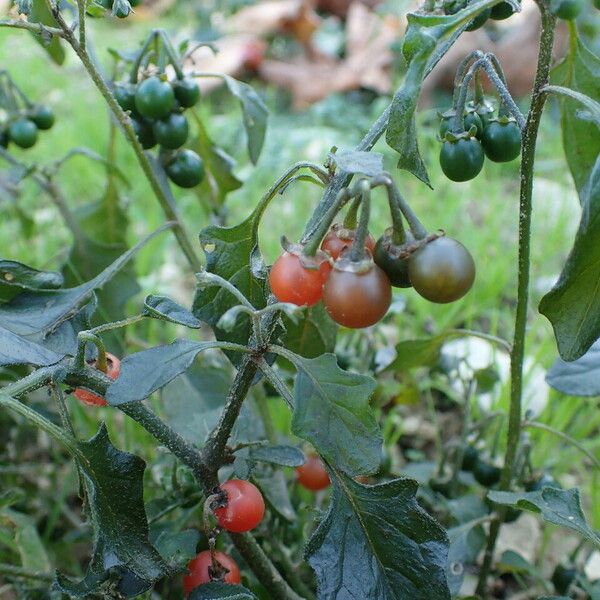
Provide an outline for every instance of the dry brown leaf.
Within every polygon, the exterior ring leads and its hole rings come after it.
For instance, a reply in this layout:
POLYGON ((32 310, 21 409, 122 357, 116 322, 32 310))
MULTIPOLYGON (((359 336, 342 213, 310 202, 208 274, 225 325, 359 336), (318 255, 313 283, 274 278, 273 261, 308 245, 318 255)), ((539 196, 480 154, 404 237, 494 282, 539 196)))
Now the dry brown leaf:
POLYGON ((401 20, 391 17, 381 18, 361 3, 355 1, 349 9, 346 28, 347 34, 347 56, 341 60, 323 56, 299 57, 292 62, 278 61, 264 61, 259 74, 266 80, 291 90, 296 108, 301 108, 323 99, 334 92, 342 92, 363 87, 369 88, 383 94, 391 92, 391 77, 389 70, 393 57, 390 46, 402 33, 401 20))
POLYGON ((313 8, 313 2, 309 0, 269 0, 242 9, 230 17, 223 24, 222 29, 225 34, 249 34, 259 37, 264 37, 289 28, 291 23, 303 21, 314 24, 317 28, 320 21, 313 8))

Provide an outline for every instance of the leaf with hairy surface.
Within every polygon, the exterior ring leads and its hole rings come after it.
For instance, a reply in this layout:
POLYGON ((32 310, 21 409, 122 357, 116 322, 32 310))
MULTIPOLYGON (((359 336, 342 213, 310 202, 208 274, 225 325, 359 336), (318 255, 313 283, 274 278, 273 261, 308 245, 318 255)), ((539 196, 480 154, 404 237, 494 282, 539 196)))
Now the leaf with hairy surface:
POLYGON ((307 546, 306 555, 317 576, 319 600, 336 600, 356 598, 374 600, 450 600, 450 595, 446 581, 445 571, 448 554, 448 539, 442 527, 420 507, 416 500, 418 484, 411 479, 399 479, 373 486, 362 485, 338 472, 330 472, 333 486, 333 496, 325 519, 321 522, 307 546))

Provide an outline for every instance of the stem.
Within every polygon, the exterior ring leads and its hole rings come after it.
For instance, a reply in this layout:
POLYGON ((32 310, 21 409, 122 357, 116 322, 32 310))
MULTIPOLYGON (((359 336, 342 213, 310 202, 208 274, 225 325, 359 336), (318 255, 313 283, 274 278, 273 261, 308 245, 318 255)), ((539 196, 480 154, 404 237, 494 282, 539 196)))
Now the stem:
POLYGON ((386 178, 386 189, 388 197, 388 201, 392 223, 392 243, 396 246, 401 246, 406 243, 406 235, 402 215, 402 211, 400 207, 399 192, 390 176, 389 178, 386 178))
POLYGON ((465 131, 464 118, 465 108, 470 84, 473 78, 479 70, 485 64, 486 60, 485 58, 480 58, 471 65, 468 71, 464 76, 460 85, 458 96, 455 96, 454 110, 455 114, 452 118, 450 131, 453 133, 457 133, 465 131))
POLYGON ((77 0, 78 12, 79 38, 79 43, 80 47, 84 50, 86 49, 86 23, 85 19, 86 9, 86 0, 77 0))
MULTIPOLYGON (((509 490, 513 474, 514 463, 521 433, 521 425, 523 374, 528 303, 529 298, 531 224, 533 181, 536 145, 539 127, 547 95, 541 89, 547 84, 552 60, 552 52, 555 33, 556 17, 551 14, 547 5, 543 0, 537 0, 542 19, 539 56, 531 104, 523 134, 522 158, 520 173, 521 183, 520 198, 518 277, 518 287, 514 339, 511 354, 511 386, 509 419, 505 460, 500 486, 500 490, 509 490)), ((482 597, 486 597, 487 579, 492 564, 494 551, 502 520, 502 513, 500 519, 492 522, 476 592, 482 597)))
POLYGON ((4 406, 23 417, 44 431, 55 440, 64 445, 72 456, 82 459, 81 454, 73 438, 62 429, 37 412, 13 397, 9 396, 4 393, 0 393, 0 406, 4 406))
POLYGON ((139 70, 144 56, 151 46, 156 38, 159 34, 159 30, 154 28, 150 33, 144 43, 137 56, 135 61, 133 63, 130 73, 130 83, 134 84, 137 83, 139 70))
POLYGON ((292 411, 294 408, 293 396, 286 384, 272 367, 267 362, 263 357, 257 362, 260 369, 287 404, 292 411))
POLYGON ((466 56, 463 60, 459 65, 457 69, 454 81, 454 105, 458 100, 458 96, 460 93, 460 87, 466 73, 470 66, 472 62, 479 60, 485 56, 483 52, 479 50, 474 50, 466 56))
POLYGON ((343 223, 343 227, 350 230, 355 230, 357 226, 358 218, 358 209, 361 203, 361 199, 358 195, 353 201, 348 210, 344 219, 343 223))
POLYGON ((98 350, 97 369, 103 373, 107 373, 107 363, 105 347, 101 339, 95 334, 88 331, 81 331, 78 335, 78 346, 75 361, 75 367, 82 370, 85 366, 85 348, 87 343, 90 342, 94 344, 98 350))
MULTIPOLYGON (((511 95, 506 85, 506 81, 497 58, 491 54, 491 63, 489 60, 484 62, 483 67, 492 83, 500 95, 502 104, 515 119, 521 130, 525 127, 526 121, 523 115, 511 95)), ((502 115, 502 106, 499 112, 502 115)))
POLYGON ((573 445, 590 459, 595 467, 595 468, 600 470, 600 461, 588 450, 580 443, 565 433, 552 427, 542 423, 534 421, 523 421, 522 426, 524 428, 536 428, 551 433, 573 445))
POLYGON ((164 445, 185 464, 193 470, 197 478, 202 482, 208 481, 209 476, 203 463, 202 462, 200 453, 196 448, 167 425, 149 408, 140 402, 120 405, 119 409, 138 423, 149 433, 164 445))
POLYGON ((191 268, 196 272, 201 270, 202 264, 195 252, 193 247, 185 231, 179 215, 175 207, 165 193, 160 182, 137 137, 130 118, 120 107, 108 85, 85 49, 78 43, 68 25, 57 8, 53 14, 63 29, 63 36, 76 53, 94 83, 108 104, 110 109, 122 128, 127 139, 132 147, 158 201, 167 219, 175 223, 173 231, 180 246, 191 268))
POLYGON ((327 233, 341 208, 347 203, 352 196, 348 188, 342 188, 337 194, 331 205, 322 217, 316 229, 308 236, 304 236, 301 243, 305 243, 304 254, 308 256, 314 256, 318 250, 322 240, 327 233))
POLYGON ((370 213, 370 184, 367 180, 362 180, 360 186, 361 209, 360 218, 354 237, 349 257, 352 262, 357 262, 365 258, 365 243, 367 238, 370 213))
POLYGON ((162 40, 164 48, 170 60, 177 77, 180 80, 184 78, 184 74, 181 68, 180 63, 180 58, 172 44, 170 39, 168 35, 164 29, 159 29, 159 35, 162 40))
POLYGON ((253 313, 257 310, 255 308, 250 302, 238 289, 227 280, 214 273, 211 273, 203 269, 198 273, 196 275, 197 280, 201 288, 212 286, 217 286, 222 288, 234 296, 240 303, 242 305, 248 309, 253 313))
POLYGON ((40 23, 33 23, 21 20, 5 19, 0 20, 0 27, 5 27, 28 30, 33 33, 39 34, 41 37, 43 33, 48 33, 54 36, 61 37, 65 37, 63 30, 57 28, 46 26, 40 23))
POLYGON ((14 566, 9 564, 0 563, 0 575, 4 576, 35 580, 47 582, 52 582, 55 576, 51 573, 33 572, 21 567, 14 566))
POLYGON ((97 326, 89 330, 90 333, 97 334, 131 325, 144 319, 146 315, 136 315, 134 316, 117 321, 97 326))
POLYGON ((234 545, 250 566, 259 580, 267 589, 273 598, 280 600, 303 600, 296 592, 295 593, 283 578, 252 535, 248 533, 240 534, 229 533, 230 537, 234 545))

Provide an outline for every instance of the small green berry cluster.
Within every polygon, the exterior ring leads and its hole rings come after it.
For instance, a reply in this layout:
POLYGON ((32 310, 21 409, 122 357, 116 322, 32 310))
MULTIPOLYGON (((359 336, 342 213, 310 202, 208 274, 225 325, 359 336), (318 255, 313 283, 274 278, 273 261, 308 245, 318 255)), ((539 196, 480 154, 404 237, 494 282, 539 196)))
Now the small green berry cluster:
POLYGON ((462 182, 475 178, 483 168, 485 157, 494 162, 510 162, 519 156, 521 149, 521 131, 514 118, 502 111, 497 115, 490 101, 472 101, 468 103, 463 114, 463 131, 451 132, 452 122, 456 114, 452 109, 441 114, 440 133, 442 140, 442 148, 440 154, 440 164, 443 172, 451 181, 462 182))
POLYGON ((187 76, 168 81, 165 76, 152 75, 136 83, 120 82, 114 85, 115 98, 123 110, 129 113, 139 142, 145 150, 160 146, 160 158, 169 179, 178 186, 184 188, 192 188, 201 183, 204 177, 204 164, 199 155, 191 150, 182 148, 189 138, 189 125, 183 111, 196 105, 200 97, 200 91, 195 81, 187 76))
POLYGON ((11 143, 23 149, 28 149, 34 146, 38 139, 40 130, 48 130, 54 125, 55 117, 53 110, 47 105, 39 104, 41 105, 29 105, 24 108, 11 107, 6 111, 4 122, 0 122, 0 146, 7 149, 11 143))

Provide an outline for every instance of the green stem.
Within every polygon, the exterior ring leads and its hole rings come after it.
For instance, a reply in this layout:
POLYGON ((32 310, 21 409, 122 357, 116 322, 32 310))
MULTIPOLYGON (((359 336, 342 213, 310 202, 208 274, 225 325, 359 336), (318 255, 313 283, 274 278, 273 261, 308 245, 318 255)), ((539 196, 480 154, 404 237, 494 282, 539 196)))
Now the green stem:
POLYGON ((525 118, 518 107, 508 89, 504 77, 500 64, 494 55, 490 55, 492 61, 486 61, 483 66, 490 80, 500 95, 501 100, 501 104, 499 112, 500 117, 510 114, 515 118, 520 129, 524 128, 526 122, 525 118))
POLYGON ((343 227, 350 230, 355 230, 357 226, 358 218, 358 210, 360 206, 361 202, 360 196, 357 196, 352 202, 347 212, 343 222, 343 227))
MULTIPOLYGON (((551 14, 545 1, 538 0, 542 21, 538 62, 532 97, 531 104, 523 134, 522 156, 520 174, 521 187, 520 192, 518 278, 518 286, 514 338, 511 355, 511 385, 509 419, 504 467, 500 484, 500 490, 510 490, 514 464, 521 433, 523 370, 529 294, 532 200, 535 154, 537 138, 546 98, 543 88, 547 83, 552 62, 552 52, 555 34, 556 17, 551 14)), ((480 596, 486 597, 487 579, 492 564, 494 551, 501 524, 503 513, 499 519, 491 523, 487 545, 476 591, 480 596)))
POLYGON ((89 330, 90 333, 97 334, 112 330, 119 328, 125 327, 136 323, 144 319, 146 315, 137 315, 117 321, 97 326, 89 330))
POLYGON ((401 246, 406 243, 406 233, 404 227, 402 212, 400 205, 399 192, 394 182, 390 176, 385 182, 388 201, 392 223, 392 243, 396 246, 401 246))
POLYGON ((86 33, 86 0, 77 0, 78 12, 79 39, 79 46, 84 50, 86 49, 86 40, 87 42, 86 33))
POLYGON ((263 357, 257 362, 260 369, 283 399, 292 411, 294 407, 293 396, 285 383, 277 373, 267 362, 263 357))
POLYGON ((295 590, 306 600, 315 600, 315 596, 313 592, 303 580, 298 571, 297 565, 294 565, 287 554, 285 546, 275 535, 269 542, 277 549, 278 563, 280 567, 295 590))
POLYGON ((130 73, 130 83, 134 84, 137 83, 138 79, 139 70, 143 59, 145 55, 159 34, 159 30, 154 28, 150 33, 146 39, 135 60, 132 65, 130 73))
POLYGON ((46 582, 52 582, 55 576, 51 573, 33 572, 21 567, 14 566, 9 564, 0 563, 0 575, 10 577, 35 580, 46 582))
POLYGON ((475 50, 471 52, 462 60, 457 69, 454 81, 454 100, 453 104, 457 103, 461 88, 461 84, 471 64, 485 56, 483 52, 479 50, 475 50))
POLYGON ((363 260, 365 256, 365 244, 368 234, 368 230, 370 215, 370 199, 371 189, 369 181, 362 179, 360 187, 361 208, 360 219, 356 230, 351 248, 349 257, 351 261, 356 262, 363 260))
POLYGON ((89 331, 81 331, 78 335, 78 344, 77 353, 75 359, 75 364, 76 368, 83 369, 85 366, 85 348, 87 343, 93 343, 96 347, 98 351, 98 358, 96 364, 98 370, 106 374, 108 368, 105 347, 101 339, 93 333, 89 331))
POLYGON ((486 58, 480 58, 472 64, 467 72, 464 76, 460 85, 459 92, 455 98, 454 109, 454 115, 452 118, 450 131, 453 133, 459 133, 465 131, 464 116, 466 103, 471 82, 476 74, 486 62, 486 58))
POLYGON ((272 598, 279 600, 303 600, 288 584, 284 579, 252 535, 248 533, 240 534, 236 534, 230 533, 230 537, 235 547, 246 560, 261 583, 266 587, 272 598))
POLYGON ((592 462, 596 469, 600 470, 600 461, 588 450, 580 443, 567 434, 548 425, 534 421, 525 421, 521 424, 523 428, 534 428, 548 432, 570 443, 588 457, 592 462))
POLYGON ((184 74, 181 68, 180 63, 181 60, 172 44, 170 39, 167 33, 164 29, 159 29, 159 35, 163 42, 163 46, 170 60, 174 70, 178 79, 184 79, 184 74))
POLYGON ((144 172, 157 199, 167 219, 174 222, 173 232, 191 268, 196 272, 202 269, 202 263, 196 254, 184 228, 178 212, 165 193, 160 182, 137 137, 130 117, 121 108, 109 87, 85 49, 81 47, 70 28, 58 10, 54 10, 54 15, 63 30, 63 36, 76 53, 94 83, 108 104, 110 109, 122 128, 126 137, 134 151, 141 167, 144 172))
POLYGON ((318 226, 311 235, 303 237, 304 249, 304 254, 308 256, 314 256, 318 250, 321 242, 329 230, 341 208, 347 203, 352 196, 348 188, 342 188, 338 193, 336 197, 323 216, 318 226))
POLYGON ((214 273, 202 270, 195 275, 201 289, 205 287, 216 286, 220 287, 232 294, 240 303, 254 313, 256 309, 250 302, 240 291, 227 280, 214 273))
POLYGON ((65 37, 62 29, 46 26, 40 23, 33 23, 21 20, 5 19, 0 20, 0 27, 6 27, 26 30, 44 37, 45 34, 48 34, 59 37, 65 37))
POLYGON ((62 429, 28 406, 11 396, 6 395, 4 392, 0 392, 0 405, 5 407, 20 415, 33 424, 44 431, 51 437, 65 446, 72 455, 82 459, 74 439, 70 436, 62 429))

